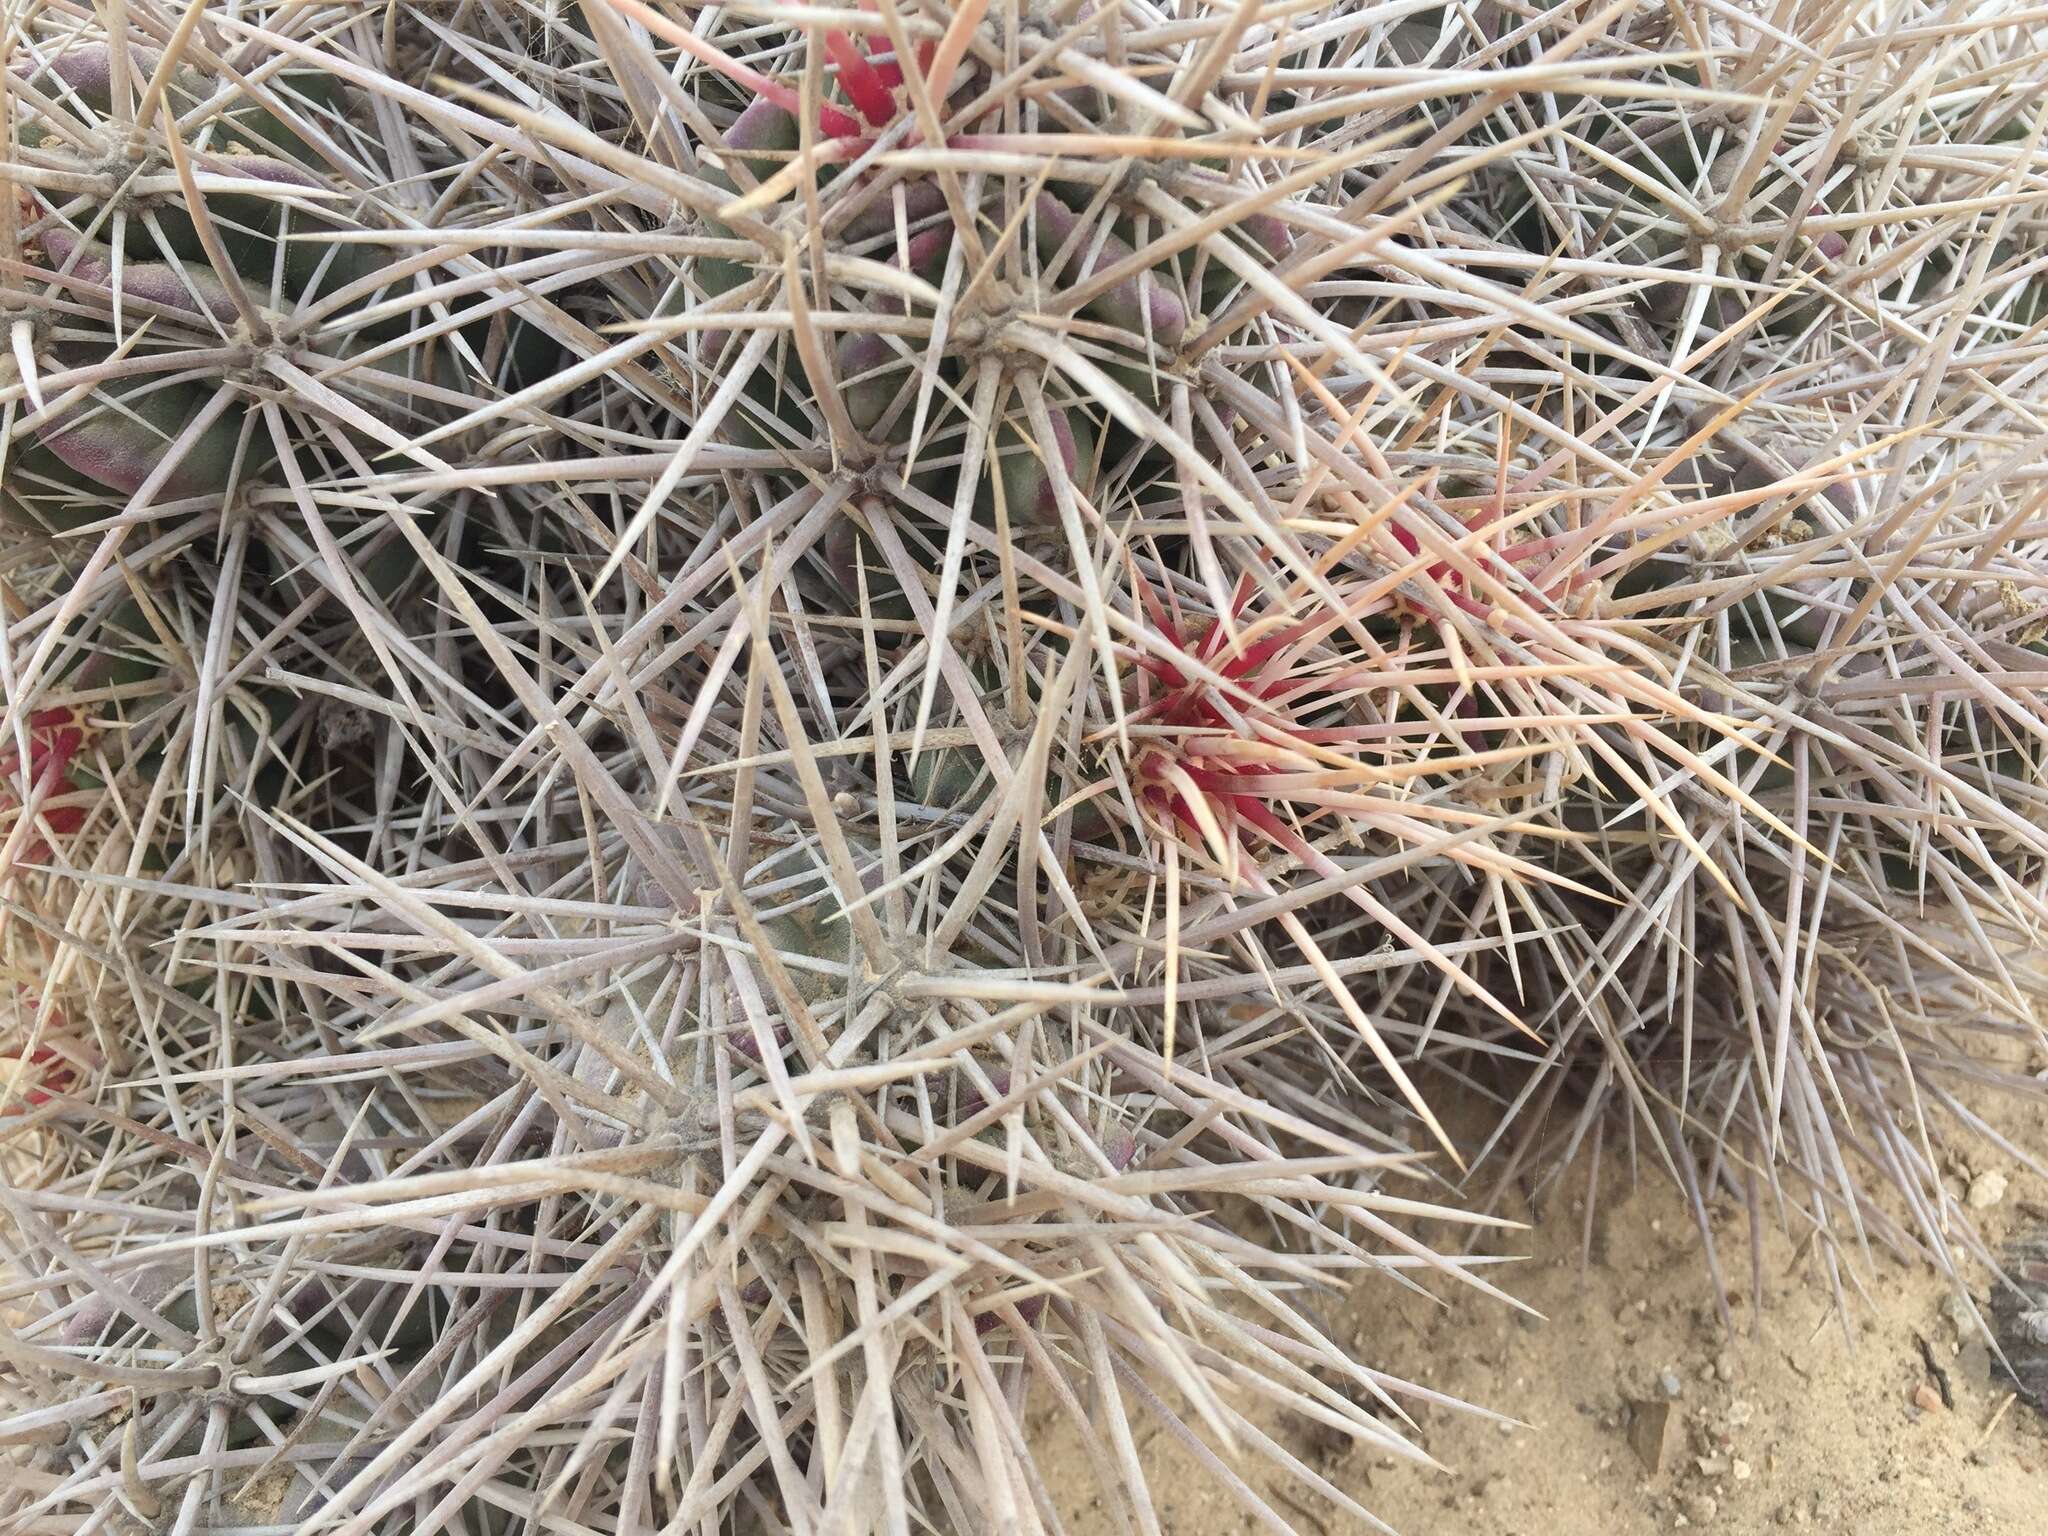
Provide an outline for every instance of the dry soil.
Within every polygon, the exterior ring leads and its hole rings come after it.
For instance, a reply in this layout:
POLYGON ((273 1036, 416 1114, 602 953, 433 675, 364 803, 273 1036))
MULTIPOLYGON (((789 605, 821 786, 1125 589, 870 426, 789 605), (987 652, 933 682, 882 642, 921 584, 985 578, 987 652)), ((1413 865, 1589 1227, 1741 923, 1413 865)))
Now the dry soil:
MULTIPOLYGON (((1732 1332, 1722 1322, 1699 1236, 1671 1185, 1649 1172, 1633 1187, 1602 1194, 1592 1226, 1591 1262, 1581 1266, 1584 1205, 1567 1184, 1520 1238, 1526 1260, 1494 1278, 1544 1316, 1541 1322, 1466 1296, 1444 1305, 1369 1281, 1324 1315, 1368 1363, 1517 1419, 1512 1427, 1450 1411, 1417 1411, 1423 1446, 1448 1470, 1432 1471, 1324 1440, 1303 1422, 1251 1414, 1290 1449, 1405 1536, 1617 1536, 1690 1529, 1717 1533, 1810 1532, 1818 1536, 2048 1536, 2048 1424, 1994 1376, 1984 1338, 1933 1269, 1872 1254, 1844 1311, 1834 1308, 1813 1257, 1773 1231, 1764 1244, 1763 1306, 1751 1295, 1746 1218, 1734 1207, 1713 1214, 1733 1301, 1732 1332)), ((1151 1431, 1143 1449, 1166 1536, 1230 1536, 1262 1527, 1167 1434, 1151 1431)), ((2048 1188, 2007 1159, 1971 1154, 1951 1166, 1955 1193, 1999 1197, 1970 1214, 1994 1243, 2048 1225, 2048 1188)), ((1348 1536, 1361 1522, 1268 1468, 1242 1467, 1246 1480, 1303 1531, 1348 1536)), ((1075 1479, 1061 1487, 1076 1536, 1115 1532, 1079 1456, 1075 1479)), ((2020 1144, 2048 1147, 2048 1118, 2037 1118, 2020 1144)), ((1046 1417, 1041 1430, 1054 1443, 1068 1430, 1046 1417)))

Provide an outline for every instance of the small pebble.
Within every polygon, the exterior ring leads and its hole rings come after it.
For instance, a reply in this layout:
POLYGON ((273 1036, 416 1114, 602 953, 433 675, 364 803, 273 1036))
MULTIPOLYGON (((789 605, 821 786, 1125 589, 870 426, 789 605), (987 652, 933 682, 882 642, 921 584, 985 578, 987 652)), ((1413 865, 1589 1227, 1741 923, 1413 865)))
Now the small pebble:
POLYGON ((1692 1524, 1704 1526, 1713 1522, 1719 1511, 1718 1501, 1711 1495, 1703 1493, 1689 1493, 1681 1499, 1681 1512, 1692 1524))
POLYGON ((1960 1340, 1967 1340, 1979 1334, 1981 1330, 1968 1299, 1958 1291, 1949 1291, 1941 1303, 1941 1314, 1951 1326, 1960 1340))
POLYGON ((1630 1401, 1628 1440, 1643 1466, 1652 1476, 1660 1472, 1670 1451, 1678 1412, 1669 1401, 1630 1401))
POLYGON ((1753 1475, 1753 1468, 1749 1462, 1740 1458, 1733 1459, 1731 1470, 1733 1478, 1738 1482, 1748 1481, 1753 1475))
POLYGON ((1967 1202, 1971 1209, 1983 1210, 1996 1206, 2004 1199, 2008 1186, 2008 1180, 2004 1174, 1996 1170, 1988 1170, 1977 1175, 1970 1183, 1967 1195, 1967 1202))
POLYGON ((1714 1363, 1714 1372, 1717 1378, 1724 1383, 1733 1381, 1736 1374, 1736 1363, 1731 1351, 1724 1349, 1717 1356, 1714 1363))
POLYGON ((1930 1413, 1940 1411, 1943 1406, 1938 1392, 1929 1384, 1923 1381, 1917 1385, 1913 1394, 1913 1402, 1921 1411, 1930 1413))
POLYGON ((1667 1397, 1675 1399, 1682 1394, 1682 1380, 1676 1372, 1667 1368, 1660 1374, 1659 1385, 1667 1397))

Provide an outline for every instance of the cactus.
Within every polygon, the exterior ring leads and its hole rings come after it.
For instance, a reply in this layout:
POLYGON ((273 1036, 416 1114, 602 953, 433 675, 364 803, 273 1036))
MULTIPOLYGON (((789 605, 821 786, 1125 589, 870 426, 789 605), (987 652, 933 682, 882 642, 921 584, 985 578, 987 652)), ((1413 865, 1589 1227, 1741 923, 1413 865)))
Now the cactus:
POLYGON ((765 9, 397 7, 207 4, 29 17, 9 59, 5 513, 0 967, 16 991, 0 1032, 5 1250, 59 1256, 9 1283, 0 1517, 37 1531, 148 1523, 363 1536, 403 1530, 1048 1530, 1094 1492, 1138 1531, 1169 1525, 1140 1450, 1161 1425, 1268 1529, 1293 1482, 1368 1525, 1355 1494, 1268 1431, 1290 1415, 1410 1460, 1401 1404, 1437 1396, 1369 1369, 1387 1282, 1502 1295, 1428 1233, 1486 1244, 1512 1198, 1626 1145, 1679 1182, 1712 1243, 1719 1197, 1777 1213, 1835 1275, 1877 1243, 1946 1263, 1970 1236, 1932 1161, 1986 1084, 2039 1095, 1997 1052, 2040 1039, 2042 549, 2027 496, 2039 408, 2030 98, 1990 67, 2004 21, 1944 16, 1939 46, 1879 50, 1854 22, 1613 10, 1453 6, 765 9), (1030 1402, 1081 1429, 1080 1475, 1037 1461, 1030 1402))
MULTIPOLYGON (((167 783, 196 823, 201 784, 237 783, 275 799, 298 768, 297 730, 317 725, 317 714, 265 672, 334 681, 329 653, 223 622, 249 602, 274 618, 339 607, 391 612, 420 570, 376 492, 358 494, 359 476, 430 472, 442 459, 421 444, 437 429, 548 372, 547 332, 496 301, 490 248, 465 241, 423 265, 408 246, 361 239, 418 222, 378 197, 388 175, 365 98, 327 69, 285 67, 248 78, 242 64, 186 36, 178 53, 41 34, 9 60, 11 135, 33 174, 3 233, 25 303, 9 319, 15 372, 0 504, 15 537, 40 538, 84 584, 61 592, 68 621, 24 654, 11 704, 28 710, 31 731, 54 710, 89 710, 102 774, 167 783), (150 592, 138 598, 121 558, 146 546, 150 592)), ((153 862, 175 860, 180 837, 154 817, 153 862)), ((77 804, 59 804, 50 825, 63 832, 81 816, 77 804)), ((433 537, 441 535, 430 503, 420 521, 433 537)))
MULTIPOLYGON (((16 132, 60 186, 102 169, 102 148, 125 152, 136 168, 112 197, 41 195, 19 233, 21 255, 48 271, 49 323, 33 322, 15 357, 35 370, 24 382, 39 402, 88 380, 88 398, 37 413, 9 465, 7 502, 68 528, 121 505, 148 484, 157 503, 248 495, 287 456, 306 479, 323 475, 314 452, 325 442, 372 460, 400 452, 463 398, 464 367, 481 364, 485 378, 516 380, 545 370, 545 339, 535 328, 491 317, 454 329, 434 312, 475 308, 472 297, 441 300, 397 268, 398 251, 339 237, 363 232, 348 188, 323 171, 320 136, 304 139, 255 99, 220 94, 220 82, 189 69, 164 71, 160 54, 134 49, 128 84, 170 75, 160 105, 208 103, 209 116, 171 141, 110 99, 111 46, 102 42, 13 66, 27 112, 16 132), (257 402, 282 390, 292 396, 288 420, 306 436, 282 439, 257 402)), ((329 76, 284 74, 271 84, 293 114, 344 113, 350 104, 329 76)))

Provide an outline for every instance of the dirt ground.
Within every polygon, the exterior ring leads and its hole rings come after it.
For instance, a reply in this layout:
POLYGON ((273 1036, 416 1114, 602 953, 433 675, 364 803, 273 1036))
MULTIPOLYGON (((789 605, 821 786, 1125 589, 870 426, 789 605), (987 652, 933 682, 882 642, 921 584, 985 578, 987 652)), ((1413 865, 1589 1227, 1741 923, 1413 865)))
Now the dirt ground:
MULTIPOLYGON (((2048 1423, 1992 1377, 1989 1349, 1940 1276, 1877 1254, 1862 1271, 1863 1294, 1850 1296, 1846 1331, 1815 1265, 1775 1232, 1766 1243, 1762 1311, 1749 1293, 1746 1221, 1730 1209, 1716 1227, 1735 1305, 1732 1337, 1720 1319, 1700 1240, 1674 1190, 1647 1173, 1637 1187, 1601 1196, 1589 1268, 1579 1264, 1584 1204, 1559 1194, 1520 1244, 1528 1260, 1492 1277, 1545 1316, 1540 1323, 1474 1297, 1442 1306, 1369 1282, 1326 1316, 1367 1363, 1521 1420, 1519 1428, 1447 1411, 1417 1410, 1423 1447, 1449 1470, 1439 1473, 1345 1446, 1320 1445, 1301 1425, 1261 1421, 1297 1455, 1404 1536, 1617 1536, 1695 1528, 1730 1534, 1809 1530, 1819 1536, 2044 1536, 2048 1531, 2048 1423)), ((1229 1536, 1261 1527, 1165 1433, 1144 1448, 1166 1536, 1229 1536)), ((1993 1244, 2048 1224, 2048 1187, 2006 1160, 1968 1153, 1952 1175, 1958 1198, 1999 1196, 1972 1214, 1993 1244)), ((1348 1536, 1361 1522, 1267 1467, 1246 1467, 1245 1478, 1304 1532, 1348 1536)), ((1101 1509, 1083 1465, 1069 1512, 1076 1536, 1106 1536, 1118 1527, 1101 1509)), ((2021 1144, 2048 1147, 2048 1118, 2021 1144)))

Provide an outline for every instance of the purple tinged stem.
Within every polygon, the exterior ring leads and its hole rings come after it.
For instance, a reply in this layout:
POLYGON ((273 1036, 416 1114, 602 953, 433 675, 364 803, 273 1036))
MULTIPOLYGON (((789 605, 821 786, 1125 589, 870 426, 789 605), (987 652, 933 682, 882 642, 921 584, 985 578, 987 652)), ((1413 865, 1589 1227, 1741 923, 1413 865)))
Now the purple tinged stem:
MULTIPOLYGON (((1084 309, 1099 319, 1142 336, 1148 333, 1162 348, 1176 348, 1185 334, 1188 318, 1186 303, 1170 282, 1154 270, 1127 277, 1089 302, 1084 309)), ((1081 219, 1050 192, 1040 192, 1035 205, 1036 239, 1041 258, 1051 259, 1081 226, 1081 219)), ((1069 282, 1082 281, 1121 262, 1133 254, 1129 245, 1111 232, 1099 240, 1092 230, 1078 240, 1079 255, 1068 263, 1065 274, 1069 282)))
MULTIPOLYGON (((846 224, 846 236, 855 240, 866 240, 897 228, 896 200, 893 189, 875 196, 872 201, 846 224)), ((945 204, 943 189, 933 180, 921 179, 902 183, 904 220, 912 227, 944 210, 945 204)))
POLYGON ((1242 222, 1241 226, 1250 239, 1275 259, 1284 258, 1292 252, 1293 242, 1291 233, 1284 222, 1272 214, 1263 212, 1249 215, 1242 222))
MULTIPOLYGON (((109 99, 112 91, 112 46, 104 42, 90 46, 68 48, 45 61, 27 59, 13 66, 10 72, 17 78, 33 82, 40 74, 54 75, 88 101, 109 99)), ((139 86, 154 74, 161 60, 161 52, 143 47, 131 47, 131 76, 139 86)))
MULTIPOLYGON (((900 352, 882 333, 853 331, 843 336, 836 348, 837 381, 845 396, 850 418, 865 436, 883 417, 899 391, 907 365, 900 352)), ((908 240, 909 271, 935 281, 950 243, 951 230, 933 228, 908 240)), ((906 305, 893 294, 878 293, 872 307, 877 315, 902 315, 906 305)))
POLYGON ((258 181, 276 185, 314 190, 326 189, 330 184, 314 173, 294 163, 263 154, 213 152, 193 157, 194 169, 218 175, 258 181))
POLYGON ((239 428, 231 406, 200 432, 177 464, 164 471, 164 459, 198 414, 212 405, 207 392, 175 384, 135 391, 122 398, 122 408, 84 403, 37 429, 38 442, 69 469, 95 483, 132 497, 155 476, 160 476, 155 493, 172 501, 221 493, 229 483, 239 428))
MULTIPOLYGON (((124 299, 133 299, 196 315, 208 313, 225 322, 236 321, 240 312, 228 290, 213 274, 181 263, 182 271, 168 263, 125 261, 120 266, 120 292, 124 299)), ((80 239, 71 229, 52 228, 40 235, 36 241, 54 269, 81 283, 111 290, 116 279, 110 247, 80 239)))
POLYGON ((764 99, 757 99, 742 111, 725 133, 723 143, 729 150, 760 152, 793 149, 799 141, 798 125, 793 115, 785 109, 764 99))
MULTIPOLYGON (((1041 525, 1056 524, 1059 515, 1055 481, 1040 453, 1044 445, 1034 445, 1006 423, 997 432, 997 465, 1003 481, 1005 507, 1013 520, 1041 525)), ((1070 479, 1080 473, 1081 455, 1068 408, 1055 406, 1049 408, 1049 417, 1061 462, 1070 479)))

